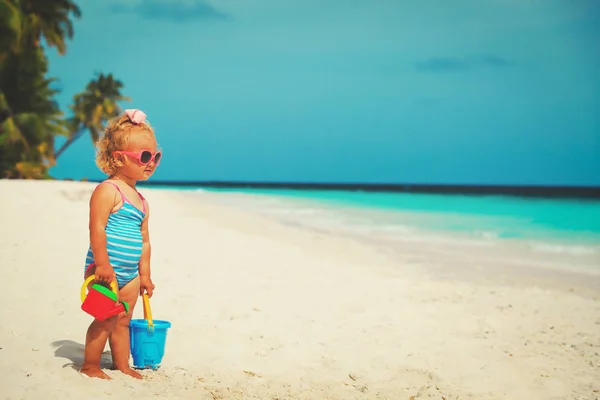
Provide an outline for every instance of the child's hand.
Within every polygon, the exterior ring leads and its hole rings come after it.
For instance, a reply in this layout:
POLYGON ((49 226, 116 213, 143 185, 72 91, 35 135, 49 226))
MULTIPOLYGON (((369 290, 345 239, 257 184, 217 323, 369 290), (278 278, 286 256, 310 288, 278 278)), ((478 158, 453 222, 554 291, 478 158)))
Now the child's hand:
POLYGON ((152 297, 153 291, 155 287, 150 277, 140 277, 140 295, 143 295, 144 291, 147 293, 149 298, 152 297))
POLYGON ((96 265, 94 275, 95 273, 95 280, 96 282, 110 286, 111 282, 115 280, 116 276, 113 267, 109 264, 107 265, 96 265))

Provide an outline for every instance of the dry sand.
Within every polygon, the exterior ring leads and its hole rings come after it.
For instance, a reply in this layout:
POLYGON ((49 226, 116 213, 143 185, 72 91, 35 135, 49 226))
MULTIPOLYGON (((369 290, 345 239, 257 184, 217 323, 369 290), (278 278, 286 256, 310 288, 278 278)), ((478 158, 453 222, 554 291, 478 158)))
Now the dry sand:
MULTIPOLYGON (((204 196, 153 189, 142 190, 151 203, 152 268, 156 291, 151 301, 155 318, 169 320, 173 325, 169 332, 163 366, 157 371, 143 371, 144 381, 137 381, 106 369, 113 381, 84 378, 77 371, 82 359, 83 340, 91 318, 80 309, 79 289, 82 283, 82 267, 88 243, 88 199, 95 184, 76 182, 0 181, 0 270, 4 279, 0 294, 0 398, 5 399, 270 399, 600 399, 600 304, 597 275, 575 276, 566 287, 559 281, 545 287, 514 277, 521 285, 474 279, 466 269, 449 279, 418 263, 352 240, 299 229, 221 205, 204 196), (587 281, 585 291, 572 284, 578 281, 587 281)), ((136 308, 134 318, 141 318, 141 307, 136 308)))

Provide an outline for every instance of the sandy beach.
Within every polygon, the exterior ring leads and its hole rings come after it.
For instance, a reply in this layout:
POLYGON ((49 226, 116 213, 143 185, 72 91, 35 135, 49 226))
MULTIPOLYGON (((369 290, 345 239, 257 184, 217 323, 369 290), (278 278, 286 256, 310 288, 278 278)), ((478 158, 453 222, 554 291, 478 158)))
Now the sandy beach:
MULTIPOLYGON (((507 268, 503 279, 461 267, 448 277, 427 266, 427 258, 391 253, 365 243, 285 225, 211 201, 211 195, 142 188, 151 206, 152 275, 157 288, 151 301, 154 318, 171 321, 162 368, 156 371, 144 370, 141 382, 106 369, 112 381, 85 378, 77 372, 82 360, 85 331, 91 318, 80 309, 79 291, 83 281, 82 268, 88 244, 88 202, 95 183, 56 181, 0 181, 0 266, 4 282, 0 295, 0 398, 4 399, 263 399, 518 399, 528 400, 575 399, 600 399, 600 276, 573 272, 560 275, 539 273, 541 284, 529 275, 521 277, 517 268, 507 268)), ((141 318, 142 312, 139 302, 133 318, 141 318)), ((106 368, 110 360, 107 345, 106 368)))

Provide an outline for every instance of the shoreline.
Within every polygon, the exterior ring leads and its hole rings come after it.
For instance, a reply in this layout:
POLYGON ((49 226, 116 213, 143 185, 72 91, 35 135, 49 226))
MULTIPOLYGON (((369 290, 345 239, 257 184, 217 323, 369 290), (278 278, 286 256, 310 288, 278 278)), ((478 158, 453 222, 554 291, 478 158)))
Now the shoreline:
MULTIPOLYGON (((453 278, 444 276, 429 268, 439 268, 436 259, 375 247, 358 240, 290 226, 189 193, 145 188, 142 192, 151 204, 152 275, 157 287, 152 299, 153 317, 173 322, 167 338, 165 359, 159 371, 142 371, 145 380, 138 383, 107 370, 114 380, 109 382, 82 378, 74 369, 81 360, 83 338, 90 318, 79 309, 78 291, 82 282, 82 265, 87 247, 87 204, 94 183, 64 182, 0 182, 0 218, 8 229, 0 229, 0 265, 8 283, 0 299, 7 306, 0 310, 0 318, 11 323, 0 325, 0 383, 9 397, 26 399, 78 397, 95 398, 137 396, 182 399, 384 399, 433 398, 514 399, 593 398, 598 395, 600 299, 584 295, 583 289, 571 292, 563 276, 557 277, 556 288, 506 281, 485 275, 487 282, 478 279, 469 264, 453 278), (30 266, 44 266, 33 273, 30 266)), ((142 308, 137 306, 133 318, 140 318, 142 308)))
MULTIPOLYGON (((178 188, 171 188, 165 190, 180 191, 188 193, 195 193, 200 196, 212 196, 220 204, 231 206, 250 212, 257 211, 264 215, 269 215, 271 210, 265 214, 262 210, 253 208, 260 204, 261 200, 269 200, 275 204, 275 210, 280 203, 296 209, 304 208, 311 210, 323 211, 360 220, 366 218, 374 218, 380 221, 384 219, 391 219, 391 224, 399 223, 398 227, 412 229, 414 234, 419 234, 418 230, 423 228, 423 232, 438 233, 447 237, 455 236, 473 241, 491 239, 497 239, 503 242, 518 241, 542 242, 546 241, 573 246, 587 245, 596 246, 600 251, 600 233, 590 232, 585 230, 567 231, 564 227, 536 228, 536 232, 527 231, 528 235, 537 232, 538 236, 508 237, 494 236, 494 232, 488 232, 485 227, 480 227, 477 232, 470 232, 466 230, 454 229, 438 226, 421 225, 419 219, 423 220, 427 219, 430 225, 432 221, 440 219, 452 219, 460 221, 475 220, 479 223, 496 219, 511 219, 526 218, 526 216, 517 216, 509 214, 464 213, 449 210, 435 209, 428 210, 383 206, 327 198, 295 196, 287 194, 260 192, 228 191, 222 192, 199 189, 194 191, 178 188), (228 201, 219 201, 225 198, 234 198, 228 201), (250 203, 248 207, 241 203, 250 203), (544 232, 543 237, 538 234, 544 232), (414 225, 409 224, 414 221, 414 225)), ((519 198, 513 200, 528 202, 542 201, 546 200, 555 201, 557 199, 541 199, 519 198)), ((275 213, 270 217, 279 218, 275 213)), ((593 203, 600 206, 600 202, 593 203)), ((310 218, 310 214, 305 216, 310 218)))
MULTIPOLYGON (((223 201, 229 195, 223 193, 182 191, 186 196, 215 202, 220 206, 246 214, 257 215, 282 226, 303 231, 310 231, 327 236, 347 239, 354 243, 359 243, 376 251, 384 251, 400 263, 410 259, 434 258, 422 266, 442 276, 471 279, 479 274, 480 280, 487 274, 499 279, 509 279, 517 283, 519 278, 525 278, 529 284, 536 284, 537 279, 544 286, 560 289, 565 285, 578 286, 586 292, 586 296, 597 296, 600 292, 600 244, 595 241, 584 244, 595 252, 589 254, 553 253, 534 250, 533 242, 540 246, 549 245, 565 246, 569 249, 579 249, 583 245, 579 242, 566 242, 561 238, 542 240, 529 238, 488 240, 449 230, 427 230, 405 233, 401 236, 393 236, 383 235, 375 231, 367 232, 360 232, 340 226, 325 226, 300 220, 297 215, 293 218, 257 211, 251 207, 247 208, 236 200, 231 202, 223 201), (445 259, 453 260, 456 271, 444 269, 443 265, 448 264, 445 259), (436 254, 432 254, 430 243, 435 240, 436 254), (472 252, 467 256, 463 255, 465 251, 472 252), (485 268, 476 264, 485 264, 485 268)), ((357 214, 363 217, 377 215, 384 218, 399 213, 388 210, 366 210, 359 207, 346 206, 343 212, 349 216, 357 214)), ((285 199, 286 204, 304 207, 321 206, 325 209, 334 209, 336 205, 319 203, 317 199, 285 199)), ((257 195, 251 194, 242 194, 250 200, 257 195)), ((572 286, 565 290, 574 291, 572 286)), ((416 213, 404 212, 408 215, 416 213)))

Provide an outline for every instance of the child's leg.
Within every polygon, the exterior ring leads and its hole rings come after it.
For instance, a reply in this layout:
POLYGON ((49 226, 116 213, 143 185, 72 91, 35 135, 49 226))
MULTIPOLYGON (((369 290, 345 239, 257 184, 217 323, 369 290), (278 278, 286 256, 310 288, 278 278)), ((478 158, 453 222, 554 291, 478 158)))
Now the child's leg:
POLYGON ((86 339, 83 364, 80 371, 81 372, 91 377, 96 377, 104 379, 112 379, 100 369, 100 360, 110 333, 117 320, 117 317, 112 317, 104 321, 94 320, 89 327, 86 334, 86 339))
MULTIPOLYGON (((94 320, 87 329, 83 365, 79 371, 91 377, 96 377, 104 379, 112 379, 100 369, 100 361, 111 331, 113 330, 114 326, 117 321, 117 316, 106 319, 105 321, 94 320)), ((94 265, 85 273, 84 280, 96 271, 94 265)), ((92 281, 88 286, 88 291, 93 283, 92 281)))
POLYGON ((109 343, 112 355, 114 368, 119 370, 124 373, 132 376, 141 380, 142 375, 130 368, 129 364, 130 350, 130 342, 129 325, 135 305, 139 296, 140 286, 140 278, 138 276, 119 290, 119 297, 121 301, 126 301, 129 305, 129 314, 121 313, 118 315, 116 323, 109 337, 109 343))

